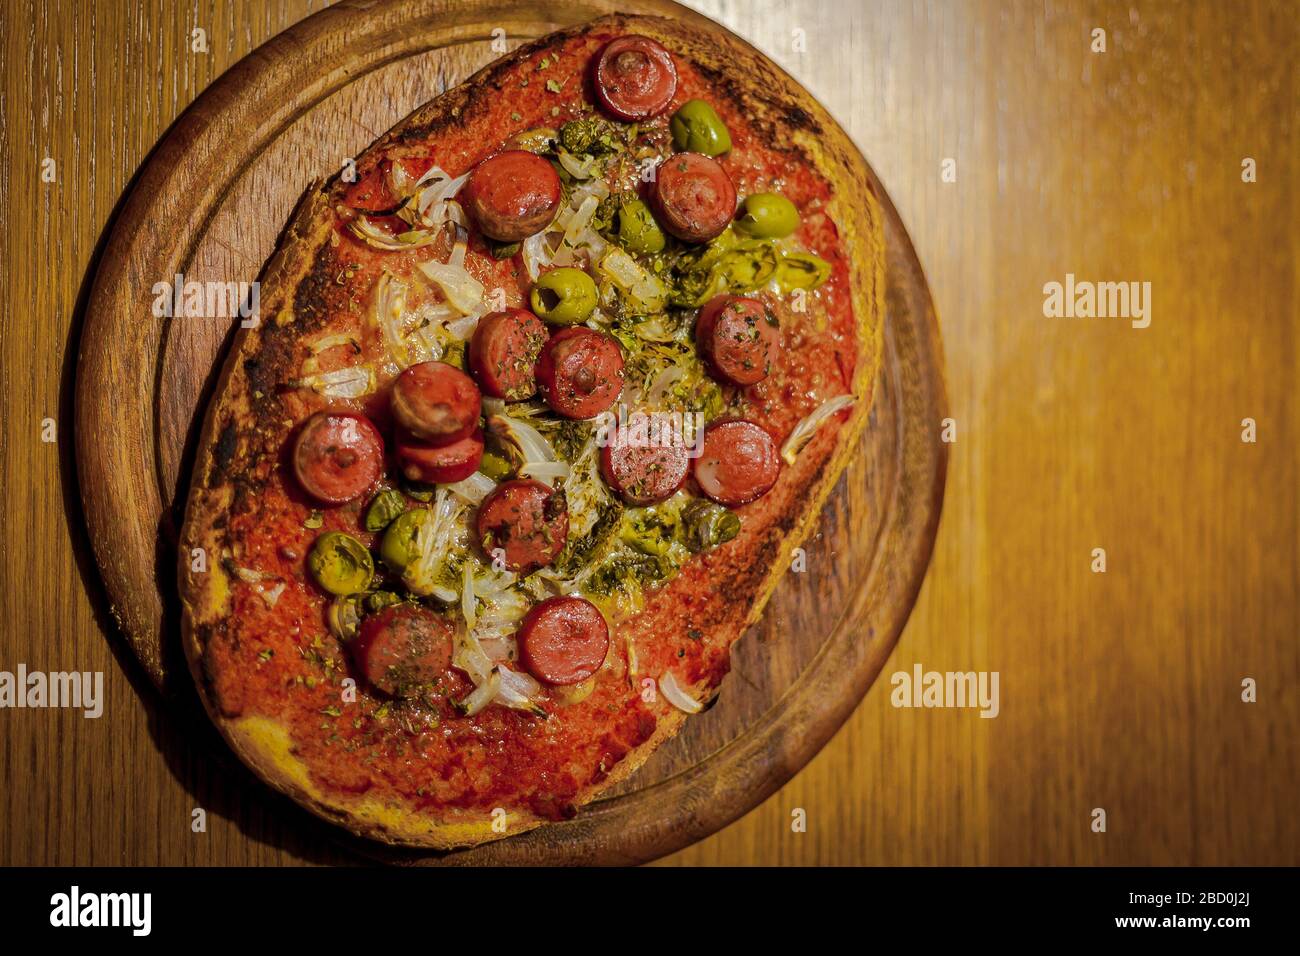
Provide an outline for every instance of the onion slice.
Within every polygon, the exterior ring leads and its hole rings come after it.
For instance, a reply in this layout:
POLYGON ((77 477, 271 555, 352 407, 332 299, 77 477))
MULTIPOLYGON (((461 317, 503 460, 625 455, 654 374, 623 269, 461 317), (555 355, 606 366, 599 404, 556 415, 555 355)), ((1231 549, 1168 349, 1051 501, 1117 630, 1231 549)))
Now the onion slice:
POLYGON ((657 311, 663 304, 666 293, 663 283, 623 249, 615 247, 607 250, 597 263, 599 271, 610 278, 614 285, 629 295, 639 305, 650 311, 657 311))
POLYGON ((436 240, 437 234, 428 230, 414 229, 396 236, 381 229, 365 215, 360 215, 348 222, 348 229, 368 246, 384 251, 403 251, 428 245, 436 240))
POLYGON ((454 705, 466 716, 474 716, 488 706, 497 695, 500 689, 501 683, 500 667, 493 667, 488 679, 477 686, 475 690, 454 705))
POLYGON ((434 262, 423 262, 418 266, 425 276, 441 288, 449 304, 462 314, 470 314, 482 301, 484 286, 468 273, 461 264, 434 262))
POLYGON ((668 366, 655 377, 646 393, 646 401, 653 406, 657 406, 662 402, 673 385, 685 377, 686 372, 679 364, 673 364, 668 366))
POLYGON ((515 671, 503 665, 499 665, 496 670, 499 677, 499 685, 496 701, 510 708, 526 711, 540 717, 546 717, 547 713, 536 700, 542 689, 540 684, 529 675, 515 671))
POLYGON ((557 152, 557 159, 560 165, 572 176, 576 179, 585 180, 591 178, 596 164, 596 157, 589 155, 584 159, 580 159, 573 154, 562 149, 557 152))
POLYGON ((664 697, 675 707, 689 714, 697 714, 703 710, 703 705, 689 696, 680 686, 672 672, 665 672, 659 679, 659 687, 664 697))
POLYGON ((799 452, 812 438, 820 426, 831 416, 853 404, 856 398, 851 395, 840 395, 827 400, 797 424, 781 448, 780 453, 787 465, 793 465, 799 452))
POLYGON ((309 388, 327 397, 340 398, 358 398, 370 393, 374 387, 374 378, 371 370, 364 366, 355 366, 307 376, 287 383, 294 388, 309 388))
POLYGON ((544 232, 538 232, 524 240, 521 251, 524 264, 530 280, 536 282, 540 275, 542 269, 551 264, 553 256, 546 239, 544 232))
POLYGON ((472 505, 477 505, 496 487, 496 483, 486 475, 480 472, 475 473, 460 481, 446 485, 447 490, 472 505))
MULTIPOLYGON (((534 468, 549 463, 558 463, 559 459, 550 442, 533 426, 516 418, 502 414, 491 414, 487 420, 487 426, 489 431, 517 449, 520 461, 531 464, 534 468)), ((552 484, 554 477, 549 481, 539 473, 538 479, 552 484)))
POLYGON ((555 480, 565 480, 570 475, 570 468, 567 463, 558 461, 552 462, 541 462, 529 461, 521 465, 517 473, 519 477, 536 479, 553 486, 555 480))

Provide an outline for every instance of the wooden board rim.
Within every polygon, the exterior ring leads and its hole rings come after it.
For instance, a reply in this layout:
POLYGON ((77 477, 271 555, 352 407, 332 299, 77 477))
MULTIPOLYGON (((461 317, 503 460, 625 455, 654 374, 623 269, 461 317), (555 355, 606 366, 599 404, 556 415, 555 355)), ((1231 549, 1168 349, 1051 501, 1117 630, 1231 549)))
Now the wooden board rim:
MULTIPOLYGON (((188 681, 182 666, 164 667, 165 637, 175 626, 170 559, 160 561, 162 576, 133 558, 165 549, 172 534, 157 465, 121 459, 125 443, 104 443, 97 438, 148 422, 149 453, 155 451, 158 425, 154 390, 144 390, 135 404, 96 402, 108 382, 158 380, 152 357, 160 354, 167 330, 151 323, 125 322, 122 317, 139 308, 138 276, 167 275, 192 256, 199 235, 220 206, 225 191, 244 167, 213 164, 210 146, 239 125, 251 93, 271 79, 277 57, 291 53, 313 65, 333 49, 329 39, 345 29, 353 46, 368 34, 357 29, 356 16, 375 13, 374 36, 397 34, 405 40, 366 63, 365 73, 395 60, 487 34, 473 34, 475 24, 499 22, 509 4, 450 4, 447 11, 470 15, 468 20, 439 23, 439 42, 411 41, 416 32, 393 24, 429 10, 413 0, 394 0, 380 4, 342 4, 314 14, 264 44, 225 73, 184 112, 145 161, 119 216, 110 224, 87 308, 77 368, 76 441, 79 480, 90 538, 110 597, 112 613, 150 677, 169 694, 188 681), (168 233, 169 215, 192 241, 155 250, 152 236, 168 233), (174 200, 178 181, 205 183, 197 203, 191 190, 182 206, 174 200), (151 535, 138 526, 142 500, 156 525, 151 535), (126 481, 130 495, 96 495, 96 491, 126 481), (187 153, 221 169, 221 176, 181 157, 187 153), (120 345, 106 355, 105 340, 120 345)), ((929 434, 903 434, 908 417, 899 415, 899 448, 910 442, 898 483, 912 482, 922 493, 907 527, 898 526, 893 508, 882 530, 900 534, 902 586, 894 595, 893 616, 871 640, 871 653, 856 661, 832 660, 831 647, 847 651, 846 640, 830 638, 780 702, 736 740, 691 767, 644 790, 596 802, 574 820, 500 842, 448 855, 389 853, 392 862, 537 862, 539 841, 546 840, 547 862, 591 862, 595 844, 604 850, 601 862, 637 863, 684 846, 734 820, 776 790, 816 753, 854 709, 892 650, 922 583, 937 529, 946 473, 946 447, 938 439, 938 421, 947 413, 939 333, 924 276, 897 212, 863 159, 885 210, 891 296, 902 296, 908 324, 886 324, 888 378, 896 387, 917 389, 933 427, 929 434), (777 710, 808 703, 809 674, 834 666, 843 692, 818 701, 818 714, 795 741, 779 734, 777 710), (627 806, 653 792, 670 806, 694 808, 685 814, 642 816, 635 831, 627 826, 627 806), (910 384, 898 364, 899 336, 923 360, 910 384)), ((278 110, 249 137, 255 156, 297 117, 359 76, 355 70, 332 70, 321 81, 283 82, 278 110)), ((621 12, 658 13, 726 29, 667 0, 645 0, 620 7, 621 12)), ((567 4, 558 24, 581 21, 613 8, 606 3, 567 4)), ((864 622, 869 587, 858 587, 852 607, 864 622)), ((848 626, 842 616, 836 634, 848 626)))

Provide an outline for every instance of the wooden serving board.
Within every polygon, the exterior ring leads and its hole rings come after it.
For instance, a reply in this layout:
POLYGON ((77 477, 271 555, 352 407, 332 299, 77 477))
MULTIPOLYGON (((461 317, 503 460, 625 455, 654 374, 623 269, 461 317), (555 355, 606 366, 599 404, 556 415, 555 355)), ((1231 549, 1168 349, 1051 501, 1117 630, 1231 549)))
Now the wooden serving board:
MULTIPOLYGON (((373 2, 354 0, 323 10, 276 37, 228 71, 185 112, 146 161, 108 237, 88 305, 79 357, 76 418, 79 477, 91 540, 108 589, 112 614, 147 672, 177 708, 195 697, 179 646, 174 545, 201 419, 236 323, 228 319, 154 318, 152 286, 182 273, 187 281, 249 282, 257 278, 294 206, 312 180, 332 174, 405 115, 495 58, 493 36, 511 46, 613 10, 615 4, 586 0, 552 4, 373 2)), ((356 846, 394 862, 631 863, 652 859, 708 835, 764 800, 810 760, 849 715, 877 675, 903 627, 924 575, 939 517, 947 458, 939 428, 946 411, 939 335, 925 279, 897 213, 876 180, 885 211, 889 260, 886 352, 870 422, 855 457, 826 506, 819 529, 805 545, 804 572, 787 574, 760 623, 737 645, 718 705, 695 719, 626 783, 570 820, 473 850, 439 855, 356 846)), ((681 17, 715 31, 724 28, 667 0, 618 3, 619 12, 681 17)))

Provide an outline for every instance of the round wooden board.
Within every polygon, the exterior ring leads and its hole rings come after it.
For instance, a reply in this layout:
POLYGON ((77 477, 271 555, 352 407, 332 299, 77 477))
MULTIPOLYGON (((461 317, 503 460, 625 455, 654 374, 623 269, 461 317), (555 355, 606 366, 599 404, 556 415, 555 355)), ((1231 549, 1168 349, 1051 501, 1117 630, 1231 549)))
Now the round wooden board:
MULTIPOLYGON (((227 72, 184 113, 146 162, 108 236, 87 308, 79 356, 76 407, 78 468, 89 532, 117 622, 146 671, 168 696, 194 694, 179 646, 174 544, 202 415, 234 328, 231 320, 153 318, 154 284, 182 273, 187 281, 250 281, 258 276, 293 208, 311 181, 334 172, 405 115, 493 59, 492 31, 504 30, 510 46, 615 9, 613 4, 590 0, 558 4, 358 2, 329 7, 273 39, 227 72)), ((871 417, 856 456, 838 483, 806 548, 806 572, 787 574, 759 624, 734 648, 732 672, 715 707, 694 719, 629 780, 569 821, 466 851, 442 855, 394 850, 352 840, 357 849, 393 862, 514 863, 633 863, 655 858, 708 835, 762 802, 812 758, 853 710, 883 665, 911 609, 928 563, 942 502, 947 450, 938 437, 946 410, 939 334, 924 276, 897 213, 873 175, 886 216, 888 259, 886 349, 871 417)), ((720 31, 724 28, 667 0, 618 3, 618 12, 669 15, 720 31)))

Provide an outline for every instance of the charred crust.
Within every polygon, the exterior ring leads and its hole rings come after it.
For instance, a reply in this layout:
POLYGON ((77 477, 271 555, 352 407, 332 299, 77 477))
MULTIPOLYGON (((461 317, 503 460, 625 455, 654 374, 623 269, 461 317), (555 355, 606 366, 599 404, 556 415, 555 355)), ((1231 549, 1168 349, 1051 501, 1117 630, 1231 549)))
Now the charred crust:
POLYGON ((209 482, 210 487, 220 484, 228 479, 233 462, 238 450, 238 428, 234 420, 228 420, 219 433, 214 449, 214 465, 209 482))
MULTIPOLYGON (((326 246, 319 250, 309 271, 296 288, 293 301, 294 323, 292 327, 295 337, 317 330, 325 325, 330 313, 329 290, 333 282, 334 262, 335 258, 331 249, 326 246)), ((289 336, 273 334, 269 338, 273 341, 278 340, 287 341, 289 336)))

